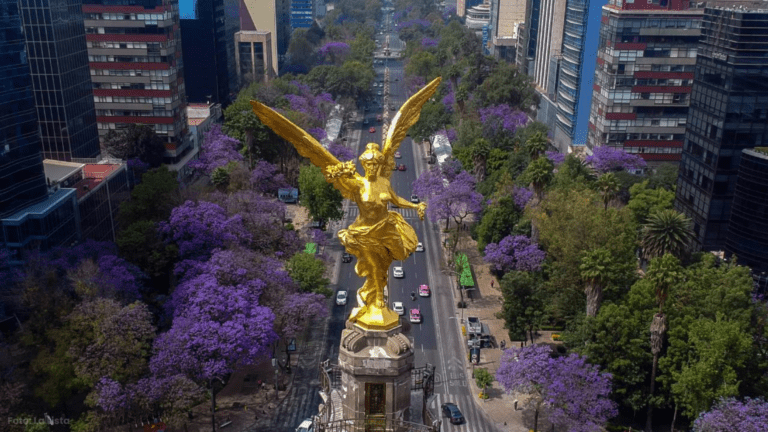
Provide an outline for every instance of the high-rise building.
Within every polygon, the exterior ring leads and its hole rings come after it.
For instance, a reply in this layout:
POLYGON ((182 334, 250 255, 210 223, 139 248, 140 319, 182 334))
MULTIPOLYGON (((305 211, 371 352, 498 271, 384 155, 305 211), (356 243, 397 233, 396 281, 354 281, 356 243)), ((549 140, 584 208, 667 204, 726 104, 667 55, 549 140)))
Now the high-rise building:
POLYGON ((130 124, 143 124, 151 126, 158 135, 166 141, 166 163, 175 164, 191 150, 191 141, 186 138, 188 129, 185 111, 187 105, 182 57, 178 2, 174 0, 85 0, 82 11, 85 15, 85 27, 98 127, 102 138, 111 130, 120 130, 130 124))
POLYGON ((524 22, 526 13, 526 0, 491 0, 491 13, 489 25, 490 41, 490 53, 498 58, 514 63, 516 56, 516 48, 519 35, 519 27, 524 22))
POLYGON ((676 191, 675 207, 693 220, 696 245, 704 250, 722 250, 726 244, 737 176, 742 157, 742 150, 768 145, 768 43, 768 8, 766 2, 730 0, 726 2, 708 2, 704 12, 685 138, 676 191))
POLYGON ((194 17, 180 19, 185 85, 188 102, 207 102, 222 103, 225 107, 238 91, 237 73, 235 58, 235 44, 234 35, 240 29, 239 14, 239 0, 196 0, 194 17))
POLYGON ((694 74, 703 10, 687 0, 672 0, 650 4, 630 3, 619 0, 609 0, 609 4, 603 7, 597 63, 594 82, 589 125, 588 144, 590 148, 605 145, 622 149, 628 153, 637 154, 651 164, 663 162, 679 162, 682 151, 694 74))
POLYGON ((237 32, 235 36, 235 41, 237 49, 236 54, 236 64, 240 86, 244 87, 253 82, 266 82, 275 75, 272 54, 273 43, 271 32, 246 30, 237 32))
POLYGON ((292 31, 299 28, 310 28, 314 20, 314 0, 290 0, 290 27, 292 31))
POLYGON ((598 44, 598 40, 602 11, 605 0, 567 0, 565 8, 565 21, 557 84, 557 107, 554 132, 554 145, 563 153, 571 146, 586 146, 589 116, 598 44))
POLYGON ((19 0, 26 41, 44 157, 57 160, 94 159, 99 157, 100 149, 83 21, 82 0, 50 0, 44 3, 36 0, 19 0))
POLYGON ((291 31, 290 22, 290 0, 240 0, 240 26, 241 32, 256 31, 271 33, 271 58, 274 76, 277 76, 281 64, 287 51, 291 31))
POLYGON ((730 254, 736 254, 739 263, 749 266, 755 276, 759 274, 763 275, 758 283, 764 284, 765 272, 768 272, 768 147, 743 150, 738 170, 725 245, 725 250, 730 254))
POLYGON ((8 216, 28 206, 39 203, 47 198, 48 193, 41 155, 41 144, 37 120, 35 102, 21 21, 21 17, 17 0, 0 0, 0 56, 3 60, 0 64, 0 219, 8 216))

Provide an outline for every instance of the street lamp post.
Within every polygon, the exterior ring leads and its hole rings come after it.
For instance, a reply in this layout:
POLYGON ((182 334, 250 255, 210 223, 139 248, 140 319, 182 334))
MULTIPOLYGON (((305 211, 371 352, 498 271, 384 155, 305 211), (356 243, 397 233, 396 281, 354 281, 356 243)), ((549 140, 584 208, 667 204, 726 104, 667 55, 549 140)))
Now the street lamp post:
POLYGON ((212 413, 212 432, 216 432, 215 410, 216 408, 215 399, 214 378, 219 380, 223 386, 224 382, 219 376, 214 376, 209 379, 209 384, 211 391, 211 399, 212 403, 211 407, 212 413))

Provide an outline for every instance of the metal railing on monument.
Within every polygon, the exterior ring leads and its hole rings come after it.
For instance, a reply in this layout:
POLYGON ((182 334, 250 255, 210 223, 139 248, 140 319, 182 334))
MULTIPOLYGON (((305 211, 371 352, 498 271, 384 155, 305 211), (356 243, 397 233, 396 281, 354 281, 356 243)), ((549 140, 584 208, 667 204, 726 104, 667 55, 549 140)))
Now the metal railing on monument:
POLYGON ((428 363, 423 367, 415 368, 411 371, 411 390, 423 390, 422 405, 422 419, 424 424, 420 424, 401 420, 396 420, 373 416, 366 418, 344 419, 331 419, 334 412, 334 404, 332 395, 333 391, 341 388, 341 370, 338 364, 331 364, 329 359, 321 362, 319 366, 321 390, 324 394, 325 407, 314 419, 314 432, 440 432, 441 420, 427 408, 428 400, 434 393, 435 366, 428 363))

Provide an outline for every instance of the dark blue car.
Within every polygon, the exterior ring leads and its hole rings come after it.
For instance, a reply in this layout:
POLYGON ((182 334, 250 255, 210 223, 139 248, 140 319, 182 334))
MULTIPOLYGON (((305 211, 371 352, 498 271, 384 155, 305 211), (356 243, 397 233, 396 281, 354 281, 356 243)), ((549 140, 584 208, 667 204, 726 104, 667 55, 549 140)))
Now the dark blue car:
POLYGON ((461 424, 464 422, 464 418, 458 407, 453 403, 449 402, 441 405, 441 409, 444 417, 448 417, 452 424, 461 424))

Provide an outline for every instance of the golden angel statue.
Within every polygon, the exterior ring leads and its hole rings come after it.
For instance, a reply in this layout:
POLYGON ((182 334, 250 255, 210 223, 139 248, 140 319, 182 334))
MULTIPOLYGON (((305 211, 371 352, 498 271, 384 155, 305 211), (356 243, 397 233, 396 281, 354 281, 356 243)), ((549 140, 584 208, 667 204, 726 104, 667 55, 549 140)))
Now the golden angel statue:
POLYGON ((342 163, 309 134, 275 111, 256 101, 251 101, 254 112, 264 124, 295 146, 298 152, 320 168, 327 181, 333 184, 345 197, 355 202, 359 209, 358 218, 346 229, 340 230, 338 234, 341 243, 349 253, 357 257, 356 274, 367 279, 357 294, 358 306, 352 310, 349 320, 366 329, 383 330, 394 328, 399 322, 399 316, 389 308, 384 299, 384 294, 389 268, 394 260, 403 260, 415 251, 417 244, 417 237, 414 230, 398 212, 388 210, 389 203, 401 208, 417 209, 419 216, 423 221, 426 208, 426 203, 414 204, 396 194, 392 188, 389 180, 395 163, 394 155, 409 129, 419 118, 421 109, 425 103, 435 92, 441 81, 439 76, 410 98, 393 118, 381 150, 378 144, 369 143, 359 159, 366 175, 359 175, 353 161, 342 163))

